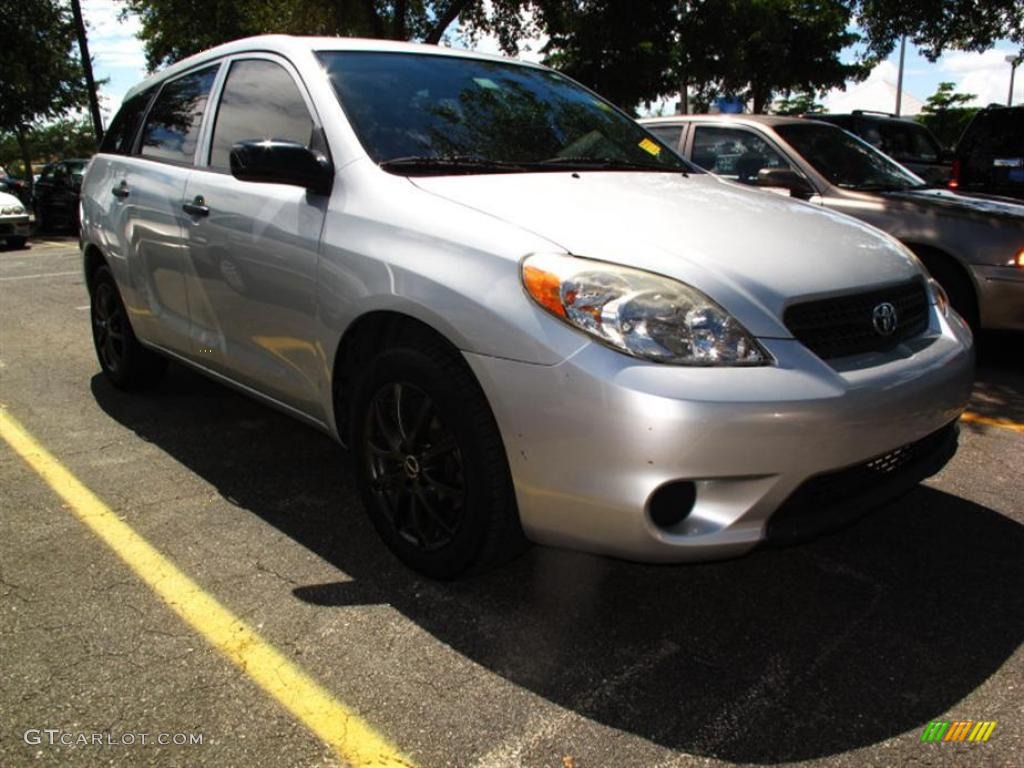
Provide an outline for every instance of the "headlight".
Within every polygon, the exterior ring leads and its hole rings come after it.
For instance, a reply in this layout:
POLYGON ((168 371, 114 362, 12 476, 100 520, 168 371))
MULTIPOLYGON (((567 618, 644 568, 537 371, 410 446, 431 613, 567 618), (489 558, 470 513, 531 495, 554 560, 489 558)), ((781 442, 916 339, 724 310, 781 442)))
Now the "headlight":
POLYGON ((11 206, 3 207, 0 211, 3 215, 21 215, 25 213, 24 207, 19 205, 15 206, 11 206))
POLYGON ((522 264, 522 280, 528 294, 548 312, 613 348, 642 359, 680 365, 766 365, 772 359, 732 315, 695 288, 663 276, 613 264, 565 255, 537 254, 527 257, 522 264))
POLYGON ((949 317, 950 306, 950 302, 947 294, 940 284, 933 278, 928 278, 929 291, 931 295, 932 301, 936 306, 940 313, 945 317, 949 317))

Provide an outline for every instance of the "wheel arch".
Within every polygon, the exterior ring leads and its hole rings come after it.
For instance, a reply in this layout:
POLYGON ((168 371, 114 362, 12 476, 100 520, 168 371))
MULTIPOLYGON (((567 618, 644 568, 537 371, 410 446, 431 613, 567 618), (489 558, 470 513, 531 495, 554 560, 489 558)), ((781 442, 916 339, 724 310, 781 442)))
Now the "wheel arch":
MULTIPOLYGON (((352 391, 360 366, 364 365, 379 351, 418 334, 427 334, 461 354, 457 345, 446 335, 433 325, 410 314, 392 309, 375 309, 362 314, 349 324, 338 343, 331 368, 331 386, 334 427, 341 442, 347 446, 350 442, 349 405, 352 391)), ((467 364, 466 369, 472 375, 472 371, 467 364)))
POLYGON ((108 266, 106 258, 98 246, 91 243, 86 243, 83 249, 83 269, 87 287, 91 293, 94 275, 100 266, 108 266))
MULTIPOLYGON (((933 277, 941 283, 938 275, 943 275, 948 279, 953 278, 969 292, 964 297, 969 303, 968 310, 972 317, 966 318, 972 326, 977 325, 980 317, 980 310, 979 291, 972 273, 961 261, 947 251, 933 245, 904 241, 905 245, 920 259, 933 277)), ((944 285, 948 293, 952 293, 949 287, 944 285)))

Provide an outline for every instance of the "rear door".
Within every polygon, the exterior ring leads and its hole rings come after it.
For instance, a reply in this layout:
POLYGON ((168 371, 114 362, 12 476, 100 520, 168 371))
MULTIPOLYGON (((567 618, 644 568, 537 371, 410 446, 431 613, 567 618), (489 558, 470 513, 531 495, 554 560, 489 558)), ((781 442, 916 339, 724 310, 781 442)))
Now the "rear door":
POLYGON ((320 142, 320 123, 300 77, 287 61, 269 54, 244 54, 229 61, 213 119, 208 148, 188 182, 186 196, 192 211, 185 223, 188 246, 188 300, 191 311, 193 352, 205 365, 316 418, 323 418, 320 390, 325 381, 323 355, 316 343, 318 249, 328 198, 297 186, 239 181, 231 175, 229 158, 232 145, 243 140, 281 139, 300 143, 327 152, 320 142))
POLYGON ((193 167, 209 98, 220 64, 205 66, 164 82, 149 109, 133 156, 125 159, 125 176, 116 183, 117 192, 111 192, 121 200, 125 250, 128 254, 128 271, 136 302, 129 310, 134 328, 143 339, 183 355, 191 354, 190 319, 184 274, 186 265, 184 200, 186 183, 193 167))

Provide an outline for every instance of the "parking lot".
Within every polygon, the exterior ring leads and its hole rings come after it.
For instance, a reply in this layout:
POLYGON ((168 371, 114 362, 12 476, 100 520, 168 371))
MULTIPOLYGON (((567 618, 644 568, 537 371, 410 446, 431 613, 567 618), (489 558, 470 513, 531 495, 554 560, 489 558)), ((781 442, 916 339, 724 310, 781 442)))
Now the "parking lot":
POLYGON ((662 568, 537 547, 504 569, 452 584, 427 581, 406 570, 386 551, 360 507, 346 453, 325 436, 178 366, 152 394, 126 395, 107 385, 94 358, 77 243, 50 237, 19 251, 0 251, 0 399, 6 424, 20 425, 23 443, 0 445, 3 534, 0 538, 0 765, 314 766, 337 765, 636 767, 808 762, 836 766, 947 765, 1024 765, 1024 375, 1019 338, 983 337, 976 389, 955 459, 939 476, 852 528, 809 544, 712 564, 662 568), (939 720, 997 721, 985 743, 921 743, 924 726, 939 720), (64 735, 104 734, 104 743, 60 743, 64 735), (45 730, 61 731, 52 745, 45 730))

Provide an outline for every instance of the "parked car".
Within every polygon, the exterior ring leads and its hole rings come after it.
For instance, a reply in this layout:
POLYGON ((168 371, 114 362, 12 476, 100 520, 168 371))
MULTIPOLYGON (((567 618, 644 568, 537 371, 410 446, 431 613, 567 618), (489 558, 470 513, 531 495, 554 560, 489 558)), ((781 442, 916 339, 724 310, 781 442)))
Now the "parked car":
POLYGON ((48 164, 42 169, 39 179, 34 186, 34 207, 38 231, 64 229, 77 232, 79 227, 79 194, 84 172, 89 159, 67 159, 48 164))
POLYGON ((950 188, 973 195, 982 194, 1024 199, 1024 106, 1012 107, 990 107, 979 112, 965 130, 956 147, 950 188))
POLYGON ((21 248, 25 246, 30 232, 30 215, 20 200, 10 193, 0 191, 0 239, 3 239, 8 247, 21 248))
POLYGON ((0 178, 0 192, 4 192, 14 196, 24 205, 28 205, 30 200, 30 195, 27 184, 20 178, 4 173, 0 178))
POLYGON ((885 113, 856 110, 849 114, 814 114, 811 119, 829 122, 853 133, 912 171, 933 186, 945 186, 951 178, 953 154, 939 142, 927 127, 912 120, 885 113))
POLYGON ((775 188, 817 205, 854 216, 892 235, 913 251, 947 292, 955 309, 974 327, 1024 331, 1024 205, 967 196, 944 190, 929 189, 923 180, 862 140, 831 124, 798 118, 749 115, 690 115, 641 121, 650 129, 661 130, 660 137, 675 138, 677 151, 700 166, 730 180, 757 186, 775 188))
POLYGON ((312 424, 350 446, 362 499, 383 540, 412 568, 443 579, 502 561, 529 539, 644 560, 677 561, 738 555, 764 542, 804 537, 851 520, 938 470, 956 450, 956 422, 973 384, 970 333, 910 252, 891 238, 840 215, 723 182, 681 159, 607 101, 549 68, 471 52, 381 41, 269 36, 226 44, 181 61, 130 90, 83 182, 82 241, 94 339, 101 369, 116 388, 140 387, 157 381, 168 359, 179 361, 312 424))

